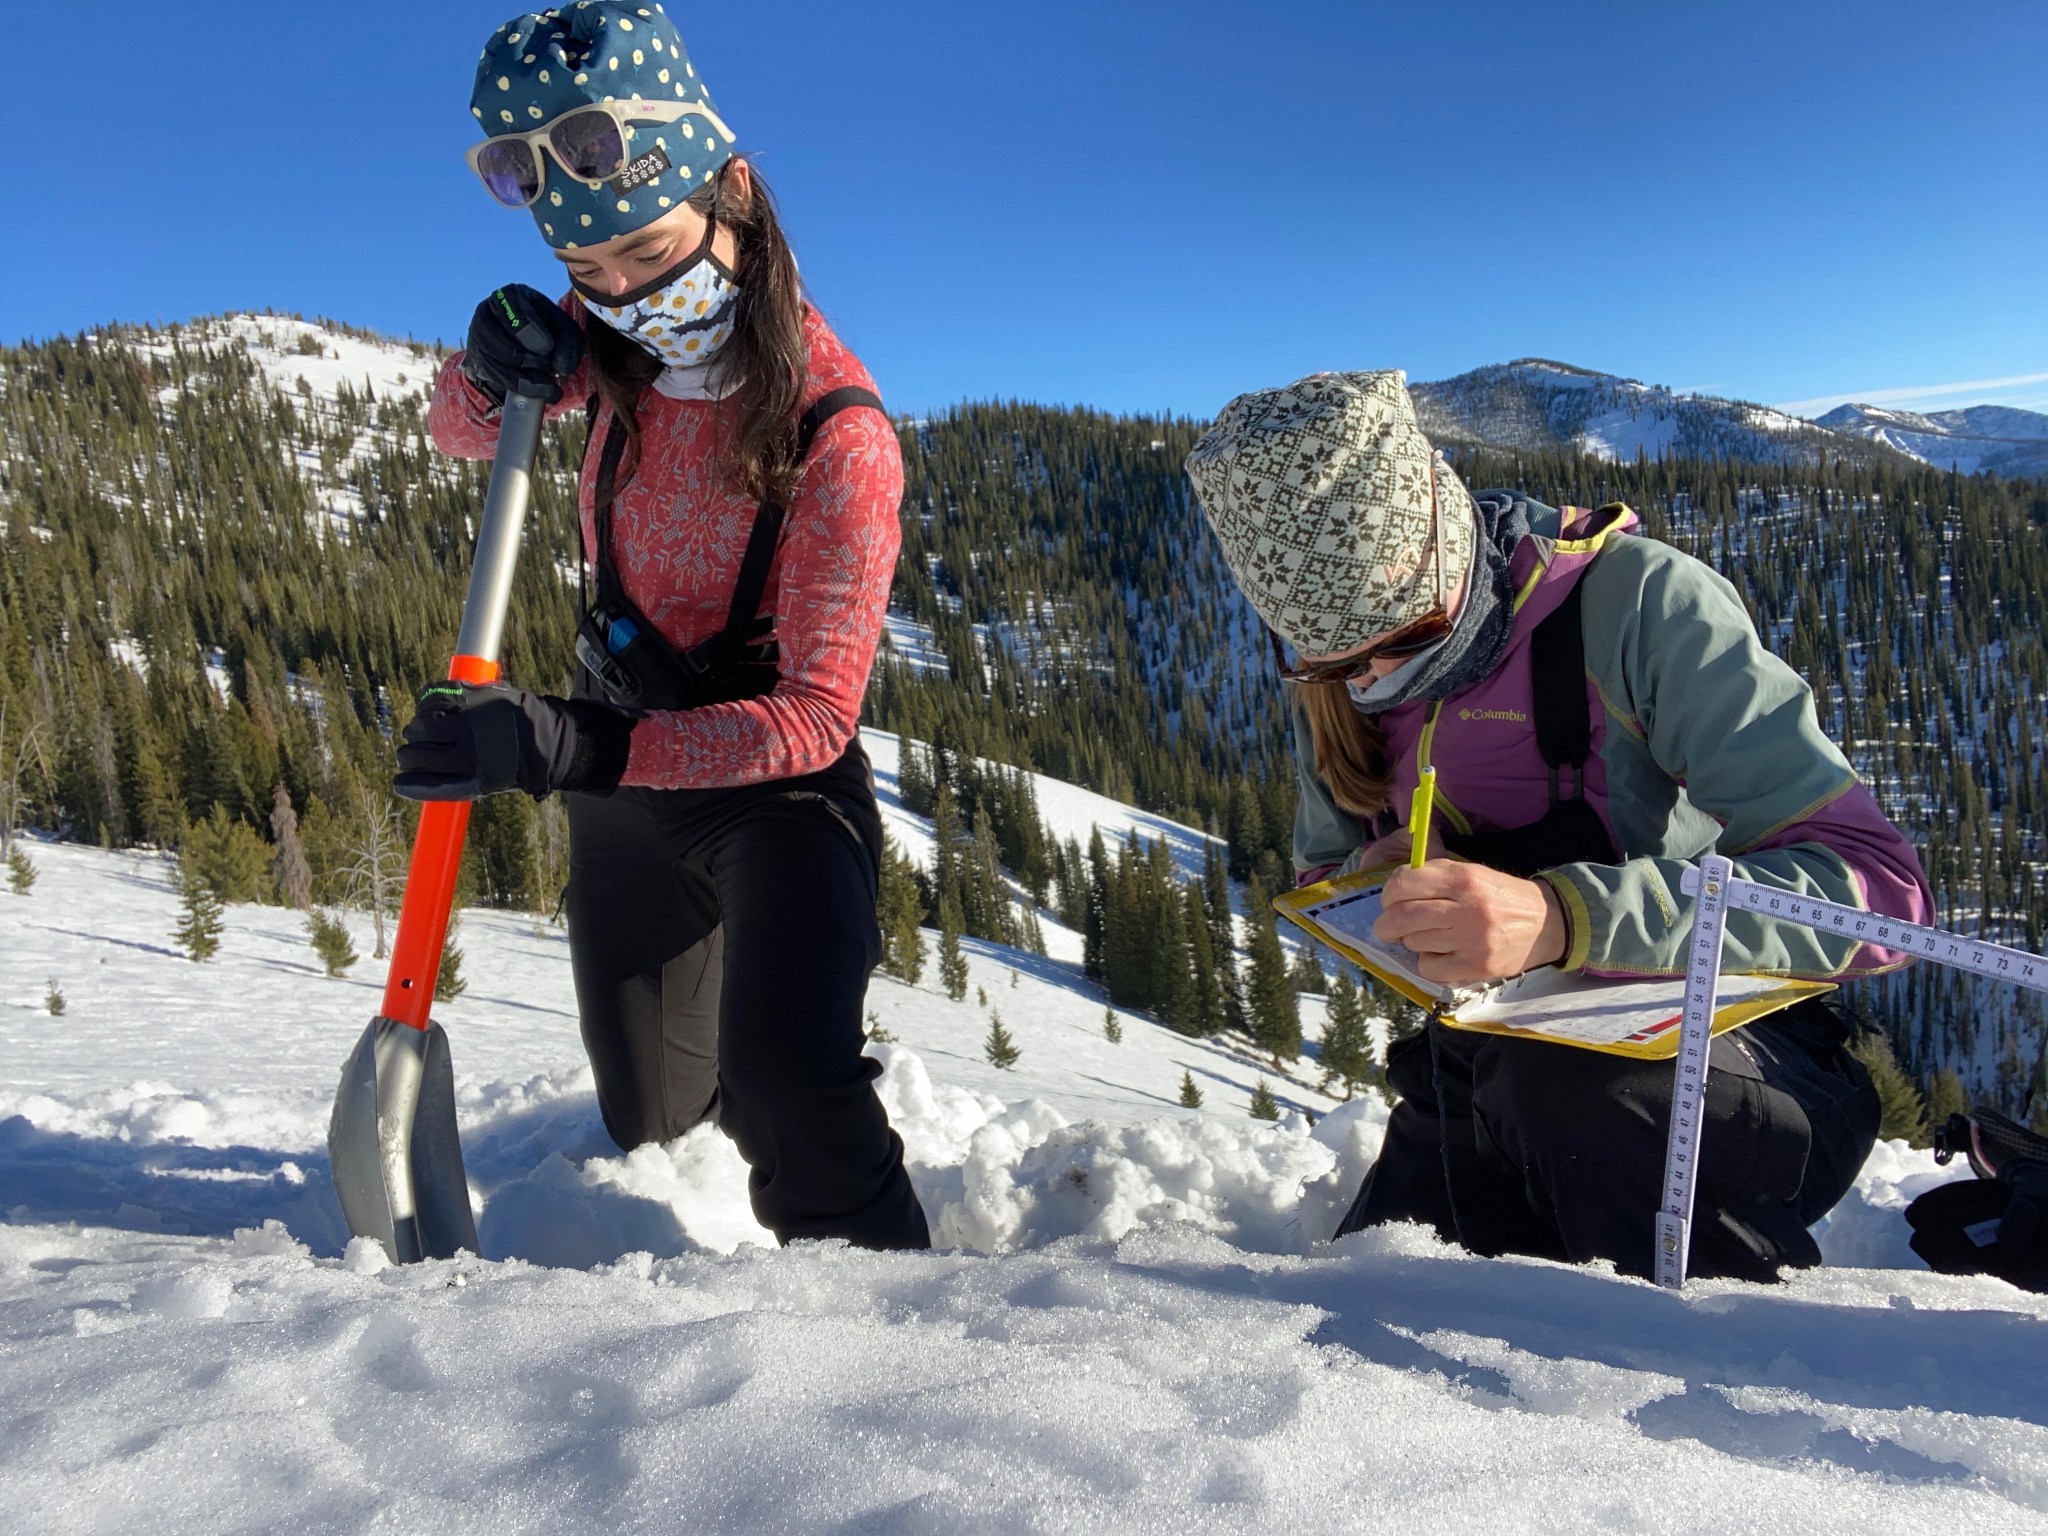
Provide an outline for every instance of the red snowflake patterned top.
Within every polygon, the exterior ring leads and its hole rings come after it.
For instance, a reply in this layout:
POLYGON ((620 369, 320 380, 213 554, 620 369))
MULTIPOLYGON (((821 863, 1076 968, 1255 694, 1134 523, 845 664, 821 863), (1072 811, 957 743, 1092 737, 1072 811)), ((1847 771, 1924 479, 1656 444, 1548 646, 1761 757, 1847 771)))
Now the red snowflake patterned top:
MULTIPOLYGON (((715 788, 790 777, 828 768, 852 742, 881 627, 901 537, 902 456, 892 425, 872 408, 852 408, 836 414, 820 429, 790 506, 762 608, 776 616, 781 680, 772 692, 754 699, 649 715, 635 728, 623 784, 658 788, 715 788)), ((617 494, 612 515, 612 551, 625 592, 674 647, 686 650, 724 628, 757 502, 723 482, 716 465, 733 416, 729 403, 670 399, 650 387, 636 406, 642 434, 639 466, 617 494)), ((454 456, 484 459, 495 451, 498 424, 490 401, 461 373, 459 352, 445 363, 434 388, 428 423, 437 447, 454 456)), ((810 364, 804 406, 842 386, 875 387, 866 370, 813 310, 806 309, 804 331, 810 364)), ((592 547, 597 452, 587 456, 578 497, 585 549, 592 547)), ((587 356, 548 417, 582 409, 593 388, 587 356)), ((605 406, 593 430, 600 444, 612 414, 605 406)), ((573 295, 563 308, 579 315, 573 295)))

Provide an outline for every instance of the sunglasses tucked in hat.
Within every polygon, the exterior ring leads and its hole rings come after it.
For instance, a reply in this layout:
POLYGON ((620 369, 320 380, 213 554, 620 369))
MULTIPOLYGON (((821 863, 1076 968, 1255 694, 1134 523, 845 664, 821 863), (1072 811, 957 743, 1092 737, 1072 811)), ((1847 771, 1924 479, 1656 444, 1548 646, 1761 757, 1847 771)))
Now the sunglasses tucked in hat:
POLYGON ((546 11, 521 15, 495 31, 482 53, 471 104, 477 122, 492 139, 508 140, 483 161, 473 149, 472 163, 500 202, 529 206, 544 236, 558 250, 599 244, 654 222, 705 184, 732 155, 733 136, 718 117, 661 5, 578 0, 546 11), (610 105, 551 136, 535 132, 573 112, 610 105), (602 180, 579 179, 564 159, 600 173, 602 180), (660 110, 646 119, 632 116, 636 103, 660 110), (586 160, 603 143, 611 152, 586 160))
POLYGON ((1237 581, 1263 619, 1302 655, 1342 654, 1425 616, 1438 605, 1438 559, 1453 590, 1472 562, 1476 512, 1469 493, 1448 465, 1434 462, 1399 370, 1315 375, 1279 389, 1250 392, 1230 401, 1188 455, 1185 468, 1237 581), (1434 534, 1433 493, 1441 514, 1441 548, 1434 534))

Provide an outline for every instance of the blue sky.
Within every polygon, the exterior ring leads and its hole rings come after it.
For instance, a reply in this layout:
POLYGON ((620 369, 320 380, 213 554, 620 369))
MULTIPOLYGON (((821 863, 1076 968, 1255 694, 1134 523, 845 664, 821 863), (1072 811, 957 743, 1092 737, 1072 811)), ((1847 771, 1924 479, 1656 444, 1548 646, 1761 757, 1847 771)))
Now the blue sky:
MULTIPOLYGON (((672 8, 701 76, 778 193, 813 295, 903 410, 992 396, 1207 415, 1232 393, 1327 368, 1404 367, 1423 380, 1526 354, 1819 412, 1843 397, 1936 408, 1990 400, 2048 407, 2048 6, 2029 0, 1937 7, 1884 3, 1362 3, 779 3, 672 8)), ((72 0, 9 9, 0 166, 0 341, 265 305, 456 341, 477 298, 502 280, 556 284, 557 268, 526 215, 498 210, 465 169, 476 51, 510 4, 436 0, 393 6, 72 0)))

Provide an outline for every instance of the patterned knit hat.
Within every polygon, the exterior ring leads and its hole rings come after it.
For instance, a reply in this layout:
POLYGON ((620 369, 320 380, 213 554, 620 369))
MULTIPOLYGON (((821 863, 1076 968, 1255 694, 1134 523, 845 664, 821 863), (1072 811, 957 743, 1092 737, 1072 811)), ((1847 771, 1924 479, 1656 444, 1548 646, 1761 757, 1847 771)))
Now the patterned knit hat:
MULTIPOLYGON (((712 105, 674 26, 657 3, 641 5, 610 0, 576 0, 547 11, 518 16, 495 31, 482 53, 472 98, 472 113, 490 136, 531 131, 580 106, 618 100, 712 105)), ((628 130, 629 164, 617 178, 595 187, 571 177, 544 151, 545 183, 532 211, 547 241, 558 250, 598 244, 647 226, 698 189, 732 156, 732 138, 720 119, 688 115, 666 124, 642 123, 628 130)))
POLYGON ((1438 595, 1433 546, 1432 484, 1441 504, 1445 585, 1454 592, 1472 560, 1477 512, 1466 488, 1447 464, 1433 462, 1433 450, 1418 424, 1401 371, 1317 374, 1282 388, 1248 393, 1229 402, 1189 454, 1185 468, 1240 586, 1265 621, 1305 657, 1335 656, 1432 611, 1438 595))

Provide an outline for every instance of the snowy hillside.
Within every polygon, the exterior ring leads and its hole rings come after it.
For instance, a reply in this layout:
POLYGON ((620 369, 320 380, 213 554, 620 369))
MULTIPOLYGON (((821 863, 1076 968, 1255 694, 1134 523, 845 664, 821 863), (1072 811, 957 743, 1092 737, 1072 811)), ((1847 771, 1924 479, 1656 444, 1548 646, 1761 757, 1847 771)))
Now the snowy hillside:
POLYGON ((308 321, 290 316, 234 313, 205 318, 161 332, 121 328, 109 334, 142 356, 171 358, 179 347, 236 350, 248 356, 268 383, 288 393, 332 402, 345 390, 359 399, 423 399, 430 390, 441 361, 435 349, 423 343, 397 341, 325 321, 308 321))
POLYGON ((1988 472, 2014 476, 2048 476, 2048 414, 2011 407, 1985 405, 1923 414, 1863 404, 1845 404, 1816 419, 1819 426, 1876 441, 1944 469, 1952 466, 1962 474, 1988 472))
MULTIPOLYGON (((1834 1268, 1774 1289, 1702 1283, 1678 1299, 1601 1269, 1467 1258, 1408 1228, 1319 1245, 1361 1177, 1385 1122, 1377 1099, 1342 1107, 1238 1051, 1125 1016, 1121 1045, 1102 1036, 1102 999, 1078 974, 1076 939, 1047 922, 1048 958, 969 941, 974 988, 963 1003, 879 977, 869 995, 886 1100, 944 1252, 911 1256, 770 1247, 746 1208, 743 1166, 715 1129, 620 1157, 603 1136, 577 1038, 561 932, 503 911, 464 914, 466 996, 444 1007, 484 1257, 393 1271, 372 1246, 347 1246, 324 1163, 325 1118, 342 1058, 375 1004, 382 969, 365 958, 345 980, 321 975, 291 914, 236 907, 220 959, 197 966, 173 952, 169 868, 154 857, 42 844, 35 890, 0 902, 0 1506, 19 1530, 294 1529, 876 1531, 1347 1531, 1407 1518, 1454 1530, 1670 1530, 1729 1525, 1904 1533, 1959 1519, 2048 1531, 2048 1393, 2039 1366, 2048 1299, 1917 1271, 1896 1208, 1945 1174, 1898 1144, 1882 1147, 1821 1240, 1834 1268), (990 1068, 979 1047, 994 1008, 1024 1051, 1014 1070, 990 1068), (1261 1074, 1298 1110, 1270 1126, 1244 1113, 1261 1074), (1174 1103, 1182 1071, 1204 1088, 1200 1112, 1174 1103)), ((1199 835, 1045 780, 1039 800, 1059 833, 1132 825, 1199 859, 1199 835)), ((894 836, 914 850, 930 829, 893 802, 894 740, 870 736, 894 836)))
POLYGON ((1809 422, 1763 406, 1692 394, 1539 359, 1524 359, 1410 387, 1424 428, 1435 441, 1527 450, 1567 448, 1615 461, 1687 456, 1773 463, 1810 462, 1824 449, 1860 458, 1871 452, 1862 442, 1838 438, 1809 422))

